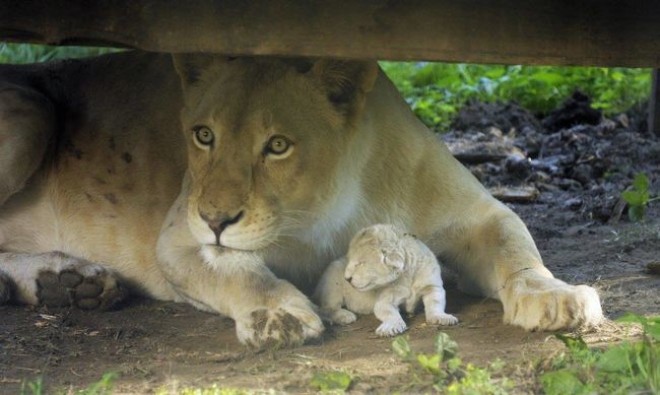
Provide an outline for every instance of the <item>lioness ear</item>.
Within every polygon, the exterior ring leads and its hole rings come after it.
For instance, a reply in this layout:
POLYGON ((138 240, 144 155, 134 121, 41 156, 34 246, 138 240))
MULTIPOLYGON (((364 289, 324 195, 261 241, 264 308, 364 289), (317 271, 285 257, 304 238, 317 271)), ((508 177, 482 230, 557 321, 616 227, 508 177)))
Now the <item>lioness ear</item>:
POLYGON ((172 58, 175 69, 180 78, 184 88, 194 85, 199 82, 204 72, 212 67, 218 58, 218 55, 196 53, 194 54, 173 54, 172 58))
POLYGON ((349 113, 353 110, 360 107, 366 94, 373 88, 378 74, 378 64, 374 61, 351 61, 343 60, 321 59, 316 62, 312 68, 312 72, 316 78, 318 78, 326 92, 329 100, 342 112, 349 113))

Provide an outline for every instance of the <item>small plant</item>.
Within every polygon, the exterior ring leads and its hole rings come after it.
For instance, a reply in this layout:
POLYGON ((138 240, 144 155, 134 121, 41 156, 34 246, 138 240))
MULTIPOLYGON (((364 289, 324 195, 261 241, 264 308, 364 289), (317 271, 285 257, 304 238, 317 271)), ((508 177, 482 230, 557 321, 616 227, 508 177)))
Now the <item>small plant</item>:
MULTIPOLYGON (((80 395, 97 395, 112 394, 113 386, 114 382, 117 377, 116 373, 110 372, 104 374, 98 382, 93 383, 86 388, 75 392, 71 390, 65 393, 70 393, 80 395)), ((43 384, 43 379, 40 377, 33 381, 25 382, 23 384, 20 393, 22 395, 41 395, 45 393, 50 393, 45 391, 43 384)))
POLYGON ((316 372, 311 380, 310 385, 316 390, 325 392, 330 391, 338 391, 342 392, 348 390, 352 383, 353 379, 348 373, 340 371, 324 371, 320 372, 316 372))
POLYGON ((631 220, 636 222, 644 219, 645 211, 646 207, 649 203, 660 199, 660 197, 651 198, 649 190, 649 178, 643 173, 637 173, 633 180, 631 188, 623 192, 622 193, 622 197, 628 205, 628 215, 631 220))
POLYGON ((660 317, 650 318, 629 314, 620 319, 621 322, 634 322, 642 325, 644 334, 641 342, 620 344, 604 349, 589 349, 581 338, 560 335, 556 335, 566 346, 569 352, 555 357, 550 363, 550 371, 543 373, 539 378, 544 391, 547 395, 572 394, 599 394, 603 393, 618 394, 660 394, 660 317))
POLYGON ((453 395, 472 394, 506 394, 508 389, 512 388, 512 383, 506 378, 493 379, 493 375, 501 372, 503 364, 497 360, 486 368, 479 368, 470 363, 465 364, 457 357, 458 345, 446 333, 440 332, 435 339, 435 353, 431 354, 416 353, 412 350, 406 337, 401 336, 396 338, 392 344, 393 351, 403 360, 410 363, 417 369, 432 377, 434 390, 453 395))

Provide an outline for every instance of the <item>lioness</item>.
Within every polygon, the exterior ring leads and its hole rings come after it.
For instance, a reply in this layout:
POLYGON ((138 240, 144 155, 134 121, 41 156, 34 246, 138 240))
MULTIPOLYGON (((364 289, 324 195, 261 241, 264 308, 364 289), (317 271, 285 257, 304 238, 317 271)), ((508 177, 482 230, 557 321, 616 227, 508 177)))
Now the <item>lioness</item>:
POLYGON ((107 307, 123 297, 126 285, 161 300, 183 301, 234 318, 239 341, 258 346, 273 342, 297 344, 321 334, 324 326, 302 290, 311 291, 327 265, 345 252, 352 234, 372 223, 393 223, 410 230, 459 272, 462 290, 502 300, 505 322, 529 329, 553 329, 596 324, 603 318, 599 298, 593 287, 569 285, 554 278, 546 268, 525 225, 509 208, 494 199, 415 116, 376 62, 321 59, 231 58, 207 55, 167 55, 128 52, 89 59, 30 66, 1 66, 0 73, 0 242, 1 293, 21 303, 72 304, 87 308, 107 307))
POLYGON ((381 322, 375 333, 381 336, 391 336, 404 332, 407 326, 400 313, 399 309, 403 304, 407 313, 412 314, 421 299, 423 302, 427 324, 454 325, 458 323, 458 319, 452 315, 445 313, 446 296, 437 259, 431 250, 414 236, 391 224, 376 224, 359 231, 350 242, 347 255, 331 263, 322 276, 314 295, 326 319, 334 323, 345 325, 354 322, 357 318, 354 313, 365 314, 374 314, 381 322))

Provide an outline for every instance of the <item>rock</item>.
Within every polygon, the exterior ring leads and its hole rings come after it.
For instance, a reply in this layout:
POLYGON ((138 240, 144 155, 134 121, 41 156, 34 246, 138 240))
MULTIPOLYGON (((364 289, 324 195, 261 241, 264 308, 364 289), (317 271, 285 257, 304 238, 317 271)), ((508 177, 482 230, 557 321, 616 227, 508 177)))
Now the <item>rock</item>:
POLYGON ((540 195, 539 189, 529 186, 524 186, 522 187, 498 187, 490 188, 489 190, 492 196, 503 202, 518 203, 529 203, 537 200, 540 195))
POLYGON ((471 165, 488 162, 498 162, 505 159, 510 156, 515 155, 524 157, 524 154, 509 141, 507 140, 491 142, 472 142, 464 140, 448 141, 446 143, 453 155, 460 161, 465 164, 471 165))
POLYGON ((573 209, 577 209, 581 207, 583 203, 582 199, 577 197, 575 198, 571 198, 566 200, 562 205, 563 207, 573 209))
POLYGON ((506 158, 504 165, 505 170, 509 173, 520 179, 525 179, 531 175, 532 171, 532 165, 528 159, 519 155, 511 155, 506 158))
POLYGON ((660 275, 660 261, 655 261, 657 262, 651 262, 646 265, 647 272, 650 274, 656 275, 660 275))

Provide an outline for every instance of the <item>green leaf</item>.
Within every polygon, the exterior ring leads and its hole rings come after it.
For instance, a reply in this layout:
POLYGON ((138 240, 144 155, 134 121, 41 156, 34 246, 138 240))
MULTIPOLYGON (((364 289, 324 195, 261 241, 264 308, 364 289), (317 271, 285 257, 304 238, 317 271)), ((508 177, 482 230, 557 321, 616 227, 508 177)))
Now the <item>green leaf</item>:
POLYGON ((597 368, 607 372, 625 372, 631 364, 630 358, 633 351, 629 345, 622 345, 613 347, 605 351, 600 357, 596 365, 597 368))
POLYGON ((636 314, 629 312, 627 313, 626 313, 622 316, 616 319, 616 322, 627 323, 638 323, 643 325, 644 326, 647 324, 648 320, 646 317, 636 314))
POLYGON ((567 335, 559 334, 555 334, 555 337, 564 343, 567 348, 572 352, 580 351, 589 349, 587 345, 581 337, 575 337, 567 335))
POLYGON ((442 361, 452 358, 457 355, 458 349, 458 344, 454 341, 444 332, 440 332, 436 337, 435 342, 435 348, 436 352, 442 359, 442 361))
POLYGON ((313 377, 310 383, 311 386, 320 391, 326 391, 337 390, 346 391, 350 386, 352 382, 352 379, 350 375, 344 372, 338 371, 327 371, 325 372, 316 372, 313 377))
POLYGON ((628 212, 629 219, 634 222, 638 222, 643 220, 644 219, 645 211, 645 207, 642 205, 633 205, 629 207, 628 212))
POLYGON ((622 197, 629 205, 634 206, 641 206, 645 204, 644 194, 638 191, 634 190, 629 190, 622 192, 622 197))
POLYGON ((649 180, 645 173, 637 173, 634 178, 632 184, 634 189, 635 189, 642 192, 648 191, 649 187, 649 180))
POLYGON ((404 360, 410 360, 413 355, 409 342, 405 336, 398 336, 393 340, 392 345, 392 349, 395 354, 404 360))
POLYGON ((422 368, 423 368, 434 375, 438 375, 441 371, 440 366, 441 358, 440 360, 440 355, 434 354, 435 355, 418 354, 417 357, 418 362, 422 368))
POLYGON ((560 370, 558 371, 550 372, 546 373, 541 376, 541 381, 543 389, 546 395, 554 395, 581 394, 586 392, 587 388, 574 373, 566 370, 560 370))

